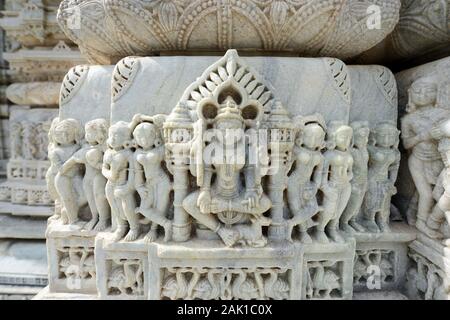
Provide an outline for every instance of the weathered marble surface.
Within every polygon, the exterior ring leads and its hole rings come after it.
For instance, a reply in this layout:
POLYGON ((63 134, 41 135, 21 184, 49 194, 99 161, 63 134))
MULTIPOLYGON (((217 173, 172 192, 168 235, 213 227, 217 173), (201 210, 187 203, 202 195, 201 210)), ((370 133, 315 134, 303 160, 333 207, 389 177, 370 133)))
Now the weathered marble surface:
POLYGON ((389 35, 381 42, 360 56, 357 60, 362 63, 374 63, 382 61, 386 63, 396 61, 427 60, 429 61, 450 55, 450 0, 432 0, 428 1, 416 0, 401 0, 400 19, 393 32, 389 35))
POLYGON ((279 52, 307 56, 331 56, 344 59, 355 56, 371 48, 385 38, 394 28, 399 18, 400 0, 337 1, 325 0, 304 1, 246 0, 220 1, 193 1, 183 0, 164 2, 155 0, 149 1, 114 0, 80 1, 64 0, 61 4, 58 14, 58 21, 68 37, 78 44, 84 54, 91 62, 105 64, 117 62, 121 58, 131 55, 146 55, 154 53, 183 51, 187 52, 216 51, 222 52, 227 49, 234 48, 244 51, 261 52, 279 52))
POLYGON ((15 104, 19 105, 38 106, 50 106, 50 107, 58 105, 60 88, 61 84, 58 82, 32 82, 30 83, 16 83, 9 86, 6 91, 6 95, 8 99, 15 104))
POLYGON ((399 159, 397 148, 399 140, 394 107, 397 95, 393 75, 383 67, 348 67, 338 59, 266 58, 243 58, 233 49, 223 57, 186 57, 124 58, 115 67, 79 66, 70 71, 62 85, 60 118, 54 121, 50 132, 52 167, 47 177, 59 205, 49 222, 47 233, 50 268, 50 291, 47 297, 59 293, 99 295, 101 299, 204 299, 233 297, 243 299, 260 298, 283 299, 351 299, 354 286, 364 292, 365 263, 373 264, 381 271, 380 289, 400 290, 405 278, 407 245, 415 239, 415 232, 390 223, 390 199, 393 194, 399 159), (224 145, 247 156, 237 162, 221 162, 219 158, 208 159, 208 150, 221 151, 224 145), (266 145, 259 146, 256 158, 251 160, 251 130, 270 131, 266 145), (109 205, 112 220, 100 218, 105 197, 109 205), (371 195, 354 196, 354 190, 365 190, 357 183, 366 184, 371 195), (226 129, 244 129, 243 133, 230 140, 226 129), (350 219, 342 218, 350 202, 354 207, 350 219), (107 141, 104 126, 110 113, 111 122, 107 141), (360 106, 364 101, 373 111, 364 114, 360 106), (100 178, 93 190, 89 182, 94 178, 100 178))

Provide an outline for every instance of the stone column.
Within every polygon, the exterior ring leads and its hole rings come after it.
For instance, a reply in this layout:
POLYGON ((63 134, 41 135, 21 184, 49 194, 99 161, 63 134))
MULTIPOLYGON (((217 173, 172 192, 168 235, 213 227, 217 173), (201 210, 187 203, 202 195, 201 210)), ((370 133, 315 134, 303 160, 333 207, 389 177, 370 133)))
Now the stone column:
POLYGON ((191 121, 187 107, 183 105, 178 105, 169 116, 164 124, 164 135, 166 146, 166 162, 170 171, 173 175, 174 202, 173 235, 173 240, 177 242, 182 242, 186 241, 190 238, 191 230, 191 223, 189 215, 184 209, 182 204, 188 193, 189 183, 188 175, 190 142, 193 135, 193 130, 191 121))
POLYGON ((269 149, 270 153, 269 172, 269 182, 268 186, 269 196, 272 202, 271 215, 272 223, 269 229, 269 239, 276 241, 281 241, 286 239, 286 232, 283 215, 284 207, 284 194, 287 184, 287 176, 289 169, 289 160, 294 144, 294 124, 290 119, 288 113, 280 102, 275 102, 274 110, 268 120, 269 124, 269 149))

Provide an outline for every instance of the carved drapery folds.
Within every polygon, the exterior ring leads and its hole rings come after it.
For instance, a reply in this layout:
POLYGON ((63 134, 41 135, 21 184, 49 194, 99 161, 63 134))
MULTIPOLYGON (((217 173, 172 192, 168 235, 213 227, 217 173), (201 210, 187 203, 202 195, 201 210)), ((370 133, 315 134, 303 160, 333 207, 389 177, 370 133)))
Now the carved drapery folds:
POLYGON ((60 6, 57 19, 62 28, 69 38, 78 44, 84 54, 93 62, 110 63, 129 55, 142 55, 168 51, 189 51, 196 50, 221 51, 231 48, 247 50, 257 50, 293 52, 309 55, 334 56, 341 58, 348 58, 360 54, 378 43, 393 30, 399 18, 400 1, 384 0, 358 1, 329 0, 311 1, 296 0, 284 1, 261 0, 203 1, 191 1, 183 0, 165 1, 97 0, 93 1, 75 0, 63 0, 60 6), (374 12, 380 12, 380 25, 369 29, 368 25, 374 12))

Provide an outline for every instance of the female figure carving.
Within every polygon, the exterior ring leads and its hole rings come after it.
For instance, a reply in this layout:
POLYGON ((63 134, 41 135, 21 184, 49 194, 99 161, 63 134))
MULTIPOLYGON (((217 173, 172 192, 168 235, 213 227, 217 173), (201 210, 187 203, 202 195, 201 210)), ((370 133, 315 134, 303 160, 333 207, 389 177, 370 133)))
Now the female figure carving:
POLYGON ((435 80, 430 78, 421 78, 414 82, 409 90, 409 101, 408 114, 403 117, 401 127, 403 144, 406 149, 411 151, 408 161, 409 169, 413 179, 418 195, 418 210, 417 214, 416 227, 423 232, 431 236, 437 234, 426 226, 426 222, 435 203, 433 195, 433 190, 439 175, 443 169, 443 164, 438 150, 436 141, 432 138, 432 131, 444 121, 450 117, 450 111, 437 106, 437 100, 438 86, 435 80))
POLYGON ((293 164, 295 161, 295 169, 291 174, 288 181, 288 204, 293 217, 287 221, 287 236, 289 241, 292 241, 292 232, 294 227, 298 225, 300 234, 300 240, 304 243, 312 243, 312 239, 308 233, 308 229, 312 226, 311 218, 318 213, 320 209, 318 205, 316 196, 321 184, 324 158, 320 150, 324 147, 325 133, 324 129, 319 123, 314 122, 304 125, 295 142, 293 164))
POLYGON ((370 232, 390 232, 389 223, 391 196, 396 194, 395 184, 399 168, 401 155, 398 150, 399 136, 399 130, 392 124, 386 122, 378 125, 374 131, 374 143, 368 147, 370 157, 369 164, 369 179, 368 190, 364 204, 364 223, 370 232))
POLYGON ((172 189, 172 184, 168 175, 163 169, 162 164, 165 159, 165 150, 161 136, 160 129, 155 122, 156 117, 149 117, 137 115, 133 118, 133 122, 149 121, 153 122, 143 122, 137 125, 133 132, 133 136, 138 148, 135 152, 135 186, 141 200, 140 207, 135 211, 141 214, 149 220, 151 224, 150 231, 144 238, 146 242, 154 242, 157 238, 157 229, 158 225, 163 227, 165 232, 164 240, 168 242, 171 238, 172 228, 172 222, 166 217, 169 207, 170 200, 169 196, 172 189))
POLYGON ((353 177, 352 166, 353 168, 353 158, 349 150, 351 143, 353 131, 351 127, 335 121, 330 123, 327 135, 330 145, 324 156, 324 166, 321 189, 324 195, 323 200, 323 210, 318 216, 318 224, 316 228, 316 236, 318 241, 322 243, 329 243, 328 235, 334 242, 345 242, 338 229, 340 217, 346 207, 351 194, 351 186, 350 182, 353 177))
POLYGON ((78 213, 82 201, 81 197, 83 193, 78 189, 81 185, 81 177, 78 165, 68 168, 63 168, 64 163, 80 148, 80 135, 82 131, 81 127, 78 121, 74 119, 66 119, 57 123, 53 131, 53 139, 55 143, 51 150, 50 158, 52 165, 51 172, 55 172, 56 167, 59 170, 55 177, 55 187, 61 202, 61 216, 63 224, 74 224, 79 220, 78 213))
POLYGON ((128 123, 120 121, 109 127, 109 137, 107 141, 109 148, 105 153, 102 170, 103 175, 107 178, 106 189, 106 196, 111 207, 111 212, 113 221, 116 225, 116 229, 114 233, 113 240, 118 241, 124 237, 124 241, 133 241, 138 238, 140 230, 138 216, 135 212, 136 206, 135 191, 135 164, 133 152, 131 149, 131 131, 128 123))
POLYGON ((110 222, 110 211, 105 192, 106 180, 102 173, 103 156, 106 149, 106 144, 108 125, 107 121, 103 119, 98 119, 88 122, 85 126, 85 139, 87 143, 83 148, 78 151, 65 163, 61 169, 63 174, 79 164, 85 165, 85 174, 83 180, 83 191, 86 196, 92 216, 91 220, 84 228, 90 230, 94 229, 97 231, 104 231, 108 226, 110 222))
POLYGON ((367 189, 368 181, 368 168, 369 154, 367 148, 368 140, 370 131, 368 122, 364 121, 351 123, 351 126, 353 130, 353 145, 351 152, 354 161, 353 166, 353 178, 351 182, 352 188, 350 199, 344 212, 341 218, 340 224, 341 230, 347 233, 363 232, 364 228, 358 222, 361 209, 367 189))

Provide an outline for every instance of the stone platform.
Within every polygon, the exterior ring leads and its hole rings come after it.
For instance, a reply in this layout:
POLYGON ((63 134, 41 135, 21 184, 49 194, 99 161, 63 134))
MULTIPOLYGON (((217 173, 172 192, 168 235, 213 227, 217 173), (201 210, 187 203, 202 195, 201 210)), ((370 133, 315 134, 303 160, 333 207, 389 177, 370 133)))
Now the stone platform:
POLYGON ((386 292, 403 296, 408 267, 408 246, 417 242, 415 230, 402 223, 391 224, 392 232, 384 234, 359 234, 347 238, 345 243, 313 244, 274 242, 263 248, 236 247, 228 248, 219 240, 193 240, 181 243, 159 241, 148 244, 141 238, 134 242, 111 241, 111 233, 82 232, 73 227, 60 225, 57 221, 51 221, 47 232, 50 267, 49 292, 40 294, 36 299, 92 299, 113 300, 208 299, 278 299, 311 300, 332 299, 337 300, 352 299, 355 295, 363 299, 386 292))

